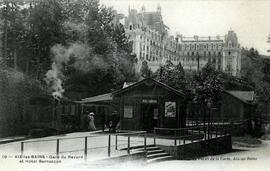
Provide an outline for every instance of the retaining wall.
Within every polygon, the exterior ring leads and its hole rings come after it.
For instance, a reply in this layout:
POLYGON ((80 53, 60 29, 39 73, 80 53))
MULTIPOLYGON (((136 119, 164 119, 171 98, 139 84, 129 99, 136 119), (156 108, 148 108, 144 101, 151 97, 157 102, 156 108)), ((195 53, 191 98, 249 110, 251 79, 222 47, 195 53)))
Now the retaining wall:
POLYGON ((229 135, 227 136, 226 136, 215 138, 209 140, 194 142, 192 143, 175 146, 170 146, 158 145, 159 147, 171 155, 175 157, 179 160, 189 160, 194 159, 205 156, 221 154, 231 152, 232 150, 231 136, 229 135))

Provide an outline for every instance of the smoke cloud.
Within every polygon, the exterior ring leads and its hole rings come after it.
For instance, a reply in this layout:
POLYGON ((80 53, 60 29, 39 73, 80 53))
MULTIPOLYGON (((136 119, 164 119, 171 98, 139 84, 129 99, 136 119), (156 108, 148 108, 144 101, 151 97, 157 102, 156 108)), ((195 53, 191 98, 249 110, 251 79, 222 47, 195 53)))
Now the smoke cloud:
POLYGON ((92 49, 87 45, 82 43, 73 43, 66 47, 62 45, 58 44, 54 46, 51 48, 51 52, 53 56, 53 62, 51 68, 46 74, 45 80, 47 84, 50 88, 52 92, 53 97, 57 99, 58 99, 62 98, 65 91, 63 87, 63 81, 65 77, 63 73, 64 70, 67 65, 71 66, 83 72, 91 72, 89 71, 99 68, 97 69, 102 69, 106 70, 109 66, 103 59, 102 57, 98 55, 93 53, 92 49))

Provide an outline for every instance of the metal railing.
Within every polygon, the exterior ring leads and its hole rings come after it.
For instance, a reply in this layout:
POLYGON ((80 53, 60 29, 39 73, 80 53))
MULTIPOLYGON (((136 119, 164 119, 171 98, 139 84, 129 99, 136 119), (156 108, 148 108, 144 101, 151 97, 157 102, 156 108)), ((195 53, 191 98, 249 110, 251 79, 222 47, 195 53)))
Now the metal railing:
MULTIPOLYGON (((78 137, 64 138, 59 138, 43 140, 21 141, 20 146, 21 155, 23 155, 25 151, 25 144, 28 143, 32 143, 45 142, 54 141, 56 144, 55 151, 57 156, 59 155, 60 151, 60 141, 65 140, 84 139, 84 149, 83 147, 84 155, 84 159, 87 160, 88 153, 88 149, 94 149, 90 147, 88 147, 88 140, 90 143, 89 139, 97 137, 108 137, 108 145, 106 146, 102 146, 103 149, 104 147, 106 148, 107 146, 107 156, 110 157, 111 157, 111 151, 113 146, 115 146, 115 150, 118 150, 119 145, 127 145, 127 154, 130 154, 130 151, 132 147, 131 144, 131 137, 137 135, 141 135, 143 134, 144 139, 143 143, 144 151, 146 151, 147 141, 146 135, 146 131, 126 131, 124 132, 112 134, 111 133, 104 135, 83 136, 78 137), (120 137, 121 136, 126 136, 127 138, 127 143, 123 144, 119 144, 118 141, 118 137, 120 137), (112 145, 112 136, 115 136, 115 145, 112 145)), ((62 153, 69 152, 71 151, 63 151, 65 152, 60 152, 62 153)), ((80 148, 79 150, 75 150, 78 151, 82 151, 80 148)), ((97 148, 101 148, 101 147, 95 147, 97 148)))
POLYGON ((160 135, 165 134, 166 137, 174 140, 174 145, 181 145, 181 141, 182 139, 184 145, 188 141, 190 141, 192 143, 197 140, 198 141, 207 140, 218 137, 219 136, 224 136, 228 134, 227 128, 226 125, 222 124, 218 125, 213 125, 210 123, 209 123, 205 126, 190 126, 183 128, 154 128, 154 145, 156 145, 157 140, 156 140, 160 135), (177 144, 177 140, 179 140, 179 144, 177 144))

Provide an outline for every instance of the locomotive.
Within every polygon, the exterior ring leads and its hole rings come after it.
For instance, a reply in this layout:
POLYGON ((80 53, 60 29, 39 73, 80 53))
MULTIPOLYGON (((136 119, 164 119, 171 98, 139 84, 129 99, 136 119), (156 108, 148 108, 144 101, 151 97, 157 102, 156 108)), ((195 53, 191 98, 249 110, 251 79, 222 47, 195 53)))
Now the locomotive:
POLYGON ((53 98, 53 96, 40 96, 36 97, 32 97, 29 101, 29 107, 28 116, 23 117, 27 119, 27 123, 30 125, 30 129, 37 129, 50 130, 49 132, 59 133, 60 132, 71 132, 78 131, 82 129, 82 122, 81 124, 82 116, 82 110, 81 105, 79 101, 73 101, 67 98, 63 98, 59 99, 53 98))
POLYGON ((40 96, 38 97, 34 97, 29 100, 30 107, 30 111, 28 112, 28 116, 23 117, 27 119, 31 130, 35 130, 39 129, 46 130, 46 135, 72 132, 81 131, 87 131, 88 127, 87 119, 87 115, 90 111, 95 113, 95 122, 96 128, 100 130, 104 130, 109 124, 109 122, 112 118, 112 114, 116 109, 115 105, 108 103, 85 103, 82 101, 73 101, 69 99, 64 97, 60 99, 55 98, 52 96, 40 96))

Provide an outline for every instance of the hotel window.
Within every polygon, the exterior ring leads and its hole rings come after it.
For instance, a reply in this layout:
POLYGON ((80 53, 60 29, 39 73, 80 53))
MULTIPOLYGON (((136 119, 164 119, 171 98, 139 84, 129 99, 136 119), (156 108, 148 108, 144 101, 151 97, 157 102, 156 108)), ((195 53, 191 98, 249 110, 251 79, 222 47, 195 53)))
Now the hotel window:
POLYGON ((228 44, 229 48, 233 47, 232 46, 232 42, 230 40, 228 44))
POLYGON ((219 49, 223 48, 222 47, 221 43, 220 45, 219 43, 219 49))
POLYGON ((146 60, 148 60, 149 62, 148 54, 146 54, 146 60))

